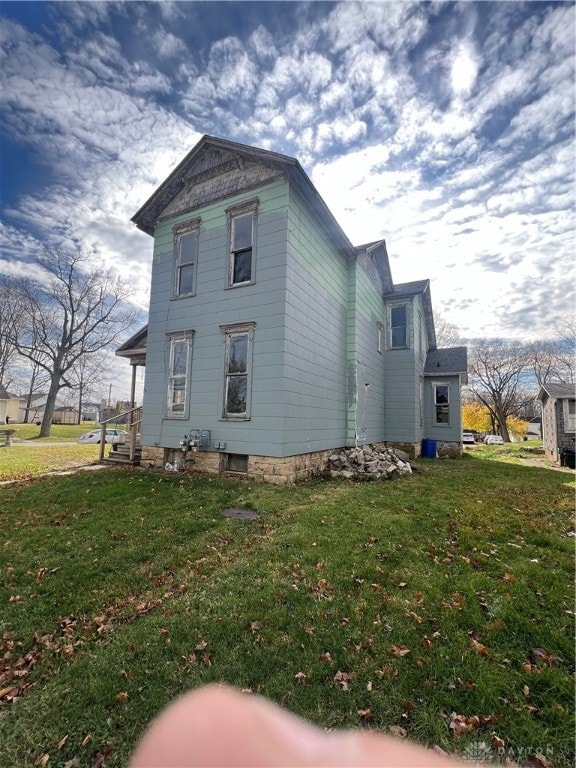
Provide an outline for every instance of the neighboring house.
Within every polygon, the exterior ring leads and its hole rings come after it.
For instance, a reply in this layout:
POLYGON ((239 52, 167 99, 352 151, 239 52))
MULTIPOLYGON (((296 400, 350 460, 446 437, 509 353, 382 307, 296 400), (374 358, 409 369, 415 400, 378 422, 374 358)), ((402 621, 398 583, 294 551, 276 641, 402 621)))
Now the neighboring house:
POLYGON ((529 420, 525 439, 542 439, 542 422, 540 418, 534 418, 529 420))
POLYGON ((7 407, 10 400, 10 396, 6 389, 0 384, 0 428, 6 424, 7 407))
POLYGON ((466 378, 466 347, 437 350, 428 279, 394 286, 384 240, 353 247, 296 159, 205 135, 132 219, 139 228, 154 238, 149 324, 117 351, 135 364, 146 364, 141 437, 144 458, 159 465, 183 459, 180 442, 200 441, 200 451, 193 454, 198 469, 238 472, 282 483, 321 469, 331 451, 340 447, 384 442, 400 445, 418 455, 422 439, 437 440, 439 452, 461 452, 461 384, 466 378))
POLYGON ((542 410, 542 423, 543 445, 546 457, 555 462, 560 461, 563 451, 569 450, 574 452, 576 433, 576 389, 574 384, 562 383, 543 383, 538 394, 542 410))

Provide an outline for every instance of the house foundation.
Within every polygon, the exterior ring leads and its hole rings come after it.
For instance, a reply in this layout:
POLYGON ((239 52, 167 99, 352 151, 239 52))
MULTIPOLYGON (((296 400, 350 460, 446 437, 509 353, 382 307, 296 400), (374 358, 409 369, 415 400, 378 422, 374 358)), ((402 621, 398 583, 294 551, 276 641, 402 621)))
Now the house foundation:
MULTIPOLYGON (((241 458, 246 460, 239 471, 237 462, 229 460, 230 454, 212 451, 202 451, 187 454, 186 459, 178 449, 149 446, 142 447, 141 467, 162 469, 169 465, 177 465, 181 471, 194 470, 211 474, 221 474, 240 477, 248 477, 273 484, 291 484, 318 476, 326 470, 329 458, 337 449, 331 449, 284 457, 276 457, 252 455, 241 458)), ((420 444, 389 442, 372 443, 372 449, 392 449, 406 460, 420 457, 420 444)))

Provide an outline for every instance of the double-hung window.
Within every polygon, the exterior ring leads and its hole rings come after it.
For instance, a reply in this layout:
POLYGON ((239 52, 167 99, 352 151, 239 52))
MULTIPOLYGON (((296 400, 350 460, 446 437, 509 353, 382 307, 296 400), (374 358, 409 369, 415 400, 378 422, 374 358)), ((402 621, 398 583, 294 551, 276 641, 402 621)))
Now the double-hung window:
POLYGON ((196 292, 196 278, 200 219, 195 220, 174 226, 175 273, 174 278, 174 297, 190 296, 196 292))
POLYGON ((576 432, 576 399, 565 399, 564 402, 564 432, 576 432))
POLYGON ((234 287, 254 283, 255 261, 255 247, 258 200, 253 200, 246 203, 227 209, 229 237, 229 262, 228 287, 234 287))
POLYGON ((170 342, 167 403, 167 416, 172 417, 185 417, 189 407, 188 399, 191 351, 193 332, 169 335, 170 342))
POLYGON ((223 398, 223 419, 250 419, 251 370, 252 366, 252 347, 254 323, 245 324, 220 327, 225 337, 224 393, 223 398))
POLYGON ((450 421, 450 411, 449 392, 450 388, 448 383, 433 383, 433 395, 434 399, 433 406, 433 423, 436 425, 449 425, 450 421))
POLYGON ((408 346, 407 323, 407 305, 403 304, 390 307, 390 349, 397 349, 405 348, 408 346))

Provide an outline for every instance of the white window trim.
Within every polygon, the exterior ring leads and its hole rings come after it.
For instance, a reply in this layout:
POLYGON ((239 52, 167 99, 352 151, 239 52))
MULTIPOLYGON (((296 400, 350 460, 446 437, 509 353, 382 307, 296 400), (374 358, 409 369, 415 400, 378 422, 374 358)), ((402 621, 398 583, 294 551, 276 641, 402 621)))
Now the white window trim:
POLYGON ((436 381, 432 383, 432 422, 433 426, 443 428, 449 428, 451 425, 452 410, 451 405, 451 391, 450 382, 446 381, 436 381), (436 418, 436 391, 437 387, 446 387, 448 391, 448 422, 438 422, 436 418))
POLYGON ((383 328, 382 324, 378 321, 376 322, 377 342, 377 352, 381 354, 382 352, 382 332, 383 328))
POLYGON ((194 331, 190 330, 189 331, 170 333, 166 335, 168 342, 168 356, 166 400, 166 418, 177 419, 183 419, 188 418, 190 396, 189 398, 192 343, 194 331), (171 403, 172 383, 172 378, 182 378, 182 376, 174 377, 172 373, 174 343, 188 341, 187 350, 186 369, 184 391, 184 402, 182 411, 173 411, 171 403))
MULTIPOLYGON (((410 321, 411 317, 410 310, 410 303, 406 301, 399 301, 388 305, 388 350, 403 350, 410 349, 410 321), (404 306, 406 319, 405 334, 406 344, 401 346, 393 346, 392 310, 404 306)), ((398 328, 403 326, 394 326, 398 328)))
POLYGON ((251 400, 252 378, 253 348, 254 330, 256 326, 255 321, 246 322, 219 326, 224 338, 224 363, 222 385, 222 406, 221 419, 227 421, 249 421, 251 417, 251 400), (246 410, 242 413, 228 413, 226 409, 228 386, 228 361, 230 338, 246 334, 247 338, 246 375, 247 379, 246 404, 246 410))
POLYGON ((564 432, 576 432, 576 400, 572 398, 563 399, 564 432), (570 402, 575 403, 574 409, 574 413, 570 414, 570 402))
POLYGON ((230 207, 226 209, 227 222, 228 228, 228 265, 227 288, 236 288, 250 285, 255 283, 256 253, 257 230, 259 202, 259 198, 255 198, 230 207), (234 263, 234 251, 232 250, 233 240, 233 220, 237 218, 252 214, 252 242, 251 265, 250 280, 244 281, 237 283, 233 283, 234 263))
POLYGON ((201 218, 195 219, 177 224, 173 227, 174 243, 174 271, 173 298, 183 298, 196 295, 196 285, 197 267, 199 248, 199 237, 201 218), (187 235, 195 235, 197 239, 196 258, 194 262, 187 262, 183 264, 180 257, 180 240, 187 235), (192 292, 180 293, 178 289, 180 271, 183 266, 189 266, 191 263, 193 267, 192 292))

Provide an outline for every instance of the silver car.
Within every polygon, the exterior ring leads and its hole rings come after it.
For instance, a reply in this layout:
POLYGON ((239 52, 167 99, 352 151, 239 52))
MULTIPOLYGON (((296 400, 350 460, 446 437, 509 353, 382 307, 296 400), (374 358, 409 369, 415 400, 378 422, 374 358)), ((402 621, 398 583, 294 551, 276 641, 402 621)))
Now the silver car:
MULTIPOLYGON (((121 429, 111 428, 106 430, 105 442, 109 444, 116 444, 122 441, 122 436, 127 436, 128 432, 121 429)), ((101 440, 101 429, 95 429, 91 431, 83 434, 78 438, 77 442, 81 444, 88 444, 92 443, 99 444, 101 440)))

